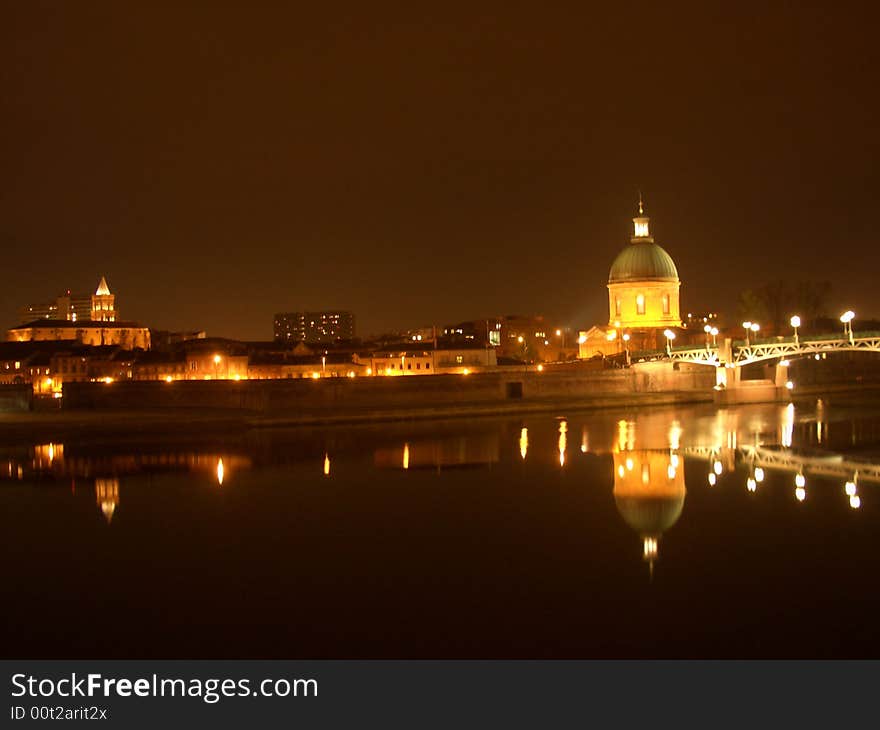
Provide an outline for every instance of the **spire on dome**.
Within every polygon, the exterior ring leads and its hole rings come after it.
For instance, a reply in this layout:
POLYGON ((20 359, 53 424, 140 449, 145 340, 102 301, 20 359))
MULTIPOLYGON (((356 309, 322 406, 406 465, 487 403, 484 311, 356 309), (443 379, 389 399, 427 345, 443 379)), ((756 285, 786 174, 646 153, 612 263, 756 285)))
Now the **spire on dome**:
POLYGON ((98 287, 96 291, 96 296, 105 296, 111 294, 108 285, 104 276, 102 276, 98 287))

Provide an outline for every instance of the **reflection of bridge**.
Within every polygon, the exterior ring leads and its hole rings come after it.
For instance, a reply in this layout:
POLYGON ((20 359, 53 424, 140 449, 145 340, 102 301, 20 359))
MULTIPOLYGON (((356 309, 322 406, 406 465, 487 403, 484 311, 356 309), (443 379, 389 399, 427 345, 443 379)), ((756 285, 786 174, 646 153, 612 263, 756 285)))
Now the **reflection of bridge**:
MULTIPOLYGON (((729 456, 737 456, 752 469, 756 467, 805 475, 809 474, 829 478, 838 478, 845 481, 874 482, 880 483, 880 464, 849 459, 839 454, 799 454, 778 446, 756 446, 746 445, 729 449, 734 453, 727 455, 728 468, 735 462, 730 461, 729 456)), ((685 455, 691 458, 700 458, 712 462, 721 459, 722 453, 729 450, 707 447, 688 447, 682 450, 685 455)))
POLYGON ((670 348, 666 356, 673 361, 710 365, 716 368, 716 390, 737 392, 738 397, 725 397, 720 400, 736 402, 760 400, 783 400, 787 398, 787 389, 791 388, 788 379, 788 362, 790 358, 844 351, 871 352, 880 352, 880 332, 848 333, 844 336, 824 335, 809 337, 778 338, 753 342, 735 342, 728 338, 719 345, 709 345, 699 348, 670 348), (759 381, 741 379, 741 368, 748 364, 776 360, 775 378, 759 381))

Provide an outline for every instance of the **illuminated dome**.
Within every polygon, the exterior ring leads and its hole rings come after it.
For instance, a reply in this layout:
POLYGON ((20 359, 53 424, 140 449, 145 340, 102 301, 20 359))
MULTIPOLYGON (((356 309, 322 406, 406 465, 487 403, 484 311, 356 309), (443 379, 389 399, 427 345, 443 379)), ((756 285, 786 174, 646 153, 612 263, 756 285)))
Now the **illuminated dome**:
POLYGON ((614 333, 629 330, 643 334, 633 346, 649 349, 656 347, 656 333, 672 327, 681 327, 679 303, 680 281, 676 266, 669 254, 655 242, 650 230, 650 219, 644 212, 644 207, 640 198, 637 216, 632 219, 634 226, 631 243, 618 254, 611 267, 608 280, 609 304, 609 326, 614 328, 614 333))
POLYGON ((651 240, 641 239, 633 242, 618 254, 611 267, 609 277, 609 283, 651 280, 674 281, 679 279, 676 267, 670 255, 660 246, 651 240))

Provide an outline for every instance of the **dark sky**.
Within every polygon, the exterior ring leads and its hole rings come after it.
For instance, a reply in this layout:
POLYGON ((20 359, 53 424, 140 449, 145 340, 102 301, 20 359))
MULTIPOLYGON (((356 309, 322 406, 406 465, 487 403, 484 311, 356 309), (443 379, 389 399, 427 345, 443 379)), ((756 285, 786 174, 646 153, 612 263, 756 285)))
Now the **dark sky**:
POLYGON ((657 240, 673 255, 682 278, 682 309, 731 308, 739 290, 777 278, 832 280, 835 307, 846 305, 861 315, 880 315, 877 292, 880 179, 880 83, 875 18, 840 2, 815 10, 798 3, 616 4, 618 11, 546 3, 400 4, 269 3, 201 4, 142 2, 29 2, 7 3, 0 29, 0 236, 5 274, 0 294, 1 323, 13 324, 19 305, 50 298, 63 289, 91 290, 105 273, 124 316, 166 329, 203 328, 216 335, 268 339, 274 311, 339 307, 356 311, 361 334, 503 313, 543 313, 577 327, 607 318, 606 273, 616 253, 627 243, 638 189, 643 189, 657 240))

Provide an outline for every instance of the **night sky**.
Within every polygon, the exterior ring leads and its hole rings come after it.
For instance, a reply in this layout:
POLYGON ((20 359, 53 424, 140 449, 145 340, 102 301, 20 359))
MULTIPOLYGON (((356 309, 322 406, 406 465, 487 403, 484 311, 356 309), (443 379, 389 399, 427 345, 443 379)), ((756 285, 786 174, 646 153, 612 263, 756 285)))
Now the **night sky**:
POLYGON ((629 5, 608 15, 588 5, 563 12, 558 4, 406 4, 358 3, 355 10, 331 3, 201 4, 137 2, 28 2, 7 3, 0 26, 0 237, 5 275, 0 293, 0 324, 15 324, 18 306, 72 289, 92 292, 104 273, 123 315, 162 329, 205 329, 212 335, 269 339, 274 311, 339 307, 355 311, 360 334, 501 314, 542 313, 577 327, 607 320, 607 273, 614 256, 628 241, 639 188, 643 191, 657 241, 673 255, 682 278, 682 312, 707 308, 733 310, 738 291, 778 278, 832 280, 834 313, 845 305, 861 316, 878 315, 877 278, 880 183, 880 82, 875 18, 842 2, 812 10, 799 3, 729 3, 629 5))

